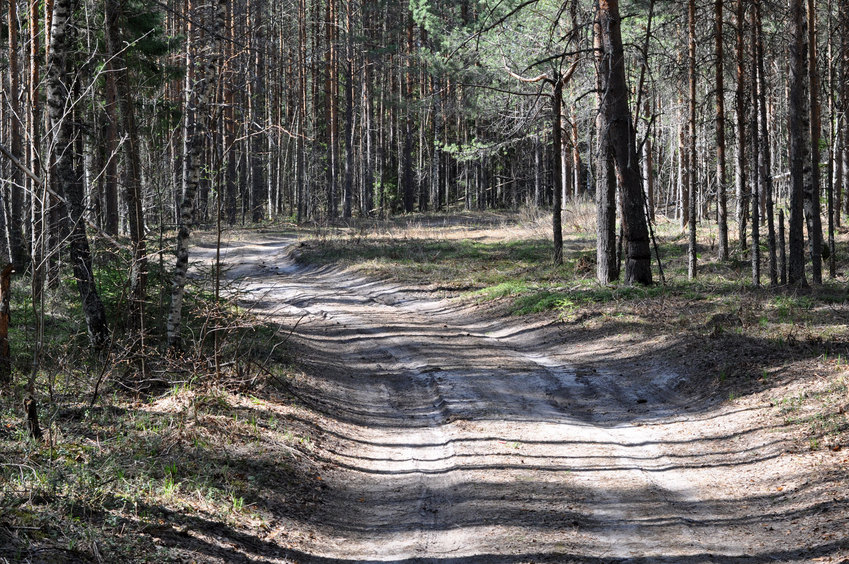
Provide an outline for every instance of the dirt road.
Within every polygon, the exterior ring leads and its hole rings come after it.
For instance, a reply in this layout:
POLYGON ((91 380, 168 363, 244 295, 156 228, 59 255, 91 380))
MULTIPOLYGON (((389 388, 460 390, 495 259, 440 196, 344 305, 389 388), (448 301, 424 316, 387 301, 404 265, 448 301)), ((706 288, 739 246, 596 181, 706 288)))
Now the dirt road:
POLYGON ((469 304, 433 298, 429 292, 361 279, 333 268, 311 269, 297 265, 286 252, 291 240, 271 237, 258 243, 232 243, 224 255, 230 277, 239 280, 249 305, 290 325, 300 318, 294 339, 311 376, 302 393, 326 415, 326 430, 318 451, 325 461, 325 498, 296 551, 285 551, 288 559, 300 562, 390 562, 479 563, 558 562, 807 562, 821 558, 837 562, 849 555, 845 537, 845 507, 836 515, 826 479, 786 452, 768 404, 761 399, 716 402, 682 392, 690 375, 677 373, 673 363, 653 361, 664 342, 641 343, 626 335, 597 335, 575 340, 565 325, 547 320, 494 319, 478 313, 469 304))

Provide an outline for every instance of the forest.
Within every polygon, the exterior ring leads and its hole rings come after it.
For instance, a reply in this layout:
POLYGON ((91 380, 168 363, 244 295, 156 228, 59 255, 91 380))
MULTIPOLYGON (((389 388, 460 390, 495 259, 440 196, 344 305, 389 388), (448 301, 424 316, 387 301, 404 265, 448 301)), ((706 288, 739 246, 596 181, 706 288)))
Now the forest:
POLYGON ((847 267, 849 262, 849 5, 841 0, 280 0, 0 0, 0 551, 8 561, 359 562, 385 556, 396 561, 506 562, 701 561, 721 552, 725 562, 849 558, 849 545, 839 532, 849 517, 844 449, 849 446, 847 267), (732 492, 720 502, 721 467, 740 470, 732 492), (778 542, 770 535, 793 516, 802 523, 778 542), (739 529, 747 540, 729 544, 716 539, 739 529), (591 482, 568 482, 563 473, 592 475, 591 482), (516 457, 535 472, 523 483, 516 457), (563 442, 557 423, 582 440, 563 442), (741 512, 750 505, 765 517, 754 521, 741 512), (559 541, 566 526, 581 540, 559 541), (652 517, 671 524, 650 530, 652 517), (678 507, 708 499, 699 510, 678 507))

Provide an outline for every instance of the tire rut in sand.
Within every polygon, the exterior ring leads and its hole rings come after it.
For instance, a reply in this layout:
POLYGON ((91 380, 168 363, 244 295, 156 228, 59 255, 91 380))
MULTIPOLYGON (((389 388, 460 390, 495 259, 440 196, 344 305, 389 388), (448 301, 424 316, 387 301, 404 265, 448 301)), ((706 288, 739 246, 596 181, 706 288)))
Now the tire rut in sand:
POLYGON ((743 561, 758 550, 753 534, 743 533, 748 521, 730 513, 717 488, 719 472, 767 462, 776 454, 768 442, 733 448, 721 432, 690 425, 689 405, 674 393, 675 373, 629 373, 621 366, 608 368, 570 362, 570 353, 542 340, 532 326, 479 319, 456 303, 399 297, 397 289, 328 269, 297 268, 284 261, 271 269, 257 269, 242 282, 254 305, 285 319, 302 319, 295 338, 313 372, 313 399, 334 423, 333 440, 323 448, 336 470, 326 476, 331 492, 316 516, 317 540, 302 547, 318 562, 472 562, 581 561, 706 562, 743 561))

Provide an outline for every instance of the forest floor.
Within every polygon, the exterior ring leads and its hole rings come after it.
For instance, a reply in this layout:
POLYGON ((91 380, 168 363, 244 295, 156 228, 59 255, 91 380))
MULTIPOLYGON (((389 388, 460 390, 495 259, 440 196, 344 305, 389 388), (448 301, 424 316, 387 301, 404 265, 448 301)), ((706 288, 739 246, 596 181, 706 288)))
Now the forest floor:
MULTIPOLYGON (((224 258, 247 306, 295 329, 292 339, 303 371, 293 384, 301 401, 321 414, 313 456, 320 461, 321 498, 283 558, 301 562, 774 562, 849 561, 849 487, 846 411, 849 407, 846 366, 849 311, 832 294, 776 297, 738 287, 733 301, 682 291, 581 303, 567 297, 552 311, 512 317, 518 298, 493 301, 471 281, 438 271, 439 257, 473 240, 482 245, 480 263, 449 260, 446 269, 498 268, 498 257, 485 257, 486 244, 509 245, 530 235, 503 225, 496 216, 489 225, 455 218, 409 228, 312 234, 309 239, 270 235, 229 241, 224 258), (333 260, 334 247, 345 260, 333 260)), ((586 241, 570 240, 573 259, 580 262, 586 241)), ((543 301, 558 293, 548 287, 535 299, 543 301)))
MULTIPOLYGON (((641 290, 593 284, 592 239, 576 218, 563 267, 548 267, 545 221, 511 215, 461 215, 377 222, 335 229, 235 231, 225 235, 222 253, 226 293, 266 328, 267 357, 246 366, 243 383, 186 382, 149 399, 110 398, 110 408, 63 407, 54 411, 52 449, 30 446, 4 479, 4 494, 12 491, 14 473, 21 473, 16 510, 0 514, 0 560, 42 562, 117 561, 344 563, 349 562, 495 563, 568 562, 849 562, 849 316, 844 276, 818 290, 749 288, 744 257, 723 266, 705 260, 700 283, 682 281, 682 244, 672 228, 663 236, 668 283, 641 290), (35 486, 24 477, 49 464, 59 469, 35 486), (59 499, 61 479, 74 486, 59 499)), ((193 249, 201 279, 215 255, 214 237, 206 234, 193 249)))

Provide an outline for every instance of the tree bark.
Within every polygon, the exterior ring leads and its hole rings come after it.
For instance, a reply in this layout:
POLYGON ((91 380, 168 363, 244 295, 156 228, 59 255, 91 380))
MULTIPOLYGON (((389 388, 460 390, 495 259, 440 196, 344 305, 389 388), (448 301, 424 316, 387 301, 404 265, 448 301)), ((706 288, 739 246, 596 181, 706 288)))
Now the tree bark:
POLYGON ((760 207, 762 194, 760 189, 762 185, 758 168, 761 151, 758 124, 758 89, 757 40, 756 22, 754 22, 750 29, 751 53, 751 78, 752 82, 751 89, 751 101, 754 109, 751 113, 751 121, 750 125, 752 148, 752 153, 755 165, 754 176, 751 189, 752 221, 751 263, 752 269, 752 286, 760 286, 761 269, 760 236, 760 217, 761 211, 760 207))
MULTIPOLYGON (((18 31, 17 0, 8 0, 8 66, 10 91, 7 97, 10 112, 9 127, 10 147, 12 153, 16 159, 24 161, 21 134, 23 119, 18 102, 20 87, 20 80, 18 60, 18 31)), ((11 214, 7 219, 8 243, 11 249, 12 262, 22 268, 26 259, 26 254, 22 226, 23 221, 24 185, 23 175, 17 167, 12 166, 9 178, 11 204, 10 208, 11 214)))
MULTIPOLYGON (((129 327, 131 331, 141 334, 144 330, 144 314, 147 295, 147 279, 148 275, 140 157, 139 152, 139 138, 135 120, 135 110, 130 92, 129 74, 120 45, 118 30, 118 19, 122 4, 117 0, 105 0, 107 52, 113 62, 114 82, 124 130, 127 137, 125 150, 126 168, 126 180, 125 197, 127 205, 129 229, 132 248, 132 261, 130 267, 130 290, 129 327)), ((114 159, 114 155, 109 156, 114 159)))
POLYGON ((810 156, 811 160, 809 181, 805 183, 804 202, 804 208, 807 225, 810 252, 812 264, 812 281, 816 284, 822 284, 822 273, 823 241, 820 196, 820 152, 819 145, 821 134, 821 117, 819 99, 819 76, 817 71, 816 6, 814 0, 807 0, 808 32, 808 70, 809 96, 810 156))
POLYGON ((694 280, 697 276, 697 234, 696 225, 697 219, 696 206, 697 202, 696 185, 697 172, 696 143, 696 49, 695 26, 695 0, 688 0, 688 83, 689 87, 688 104, 688 147, 690 171, 688 178, 688 197, 690 206, 688 228, 689 237, 688 246, 688 280, 694 280))
MULTIPOLYGON (((180 347, 180 333, 182 322, 182 304, 187 276, 190 237, 193 225, 193 212, 202 168, 203 148, 206 135, 205 121, 208 113, 208 97, 209 85, 213 82, 218 63, 216 56, 218 52, 215 39, 223 30, 225 3, 219 2, 215 14, 215 32, 207 50, 202 50, 199 44, 199 35, 196 25, 190 23, 187 31, 188 39, 186 50, 186 93, 184 125, 183 176, 183 190, 178 227, 176 254, 170 305, 166 328, 168 344, 173 348, 180 347)), ((193 21, 202 23, 209 20, 196 10, 193 21)))
MULTIPOLYGON (((46 191, 47 183, 42 179, 40 183, 29 176, 27 182, 31 193, 30 219, 31 223, 30 236, 31 262, 32 266, 31 277, 31 293, 34 312, 33 374, 38 372, 44 339, 43 307, 45 238, 44 227, 48 195, 46 191)), ((40 75, 41 43, 39 39, 39 0, 30 0, 29 10, 30 50, 29 102, 28 106, 29 166, 32 171, 41 170, 41 157, 40 144, 44 128, 40 94, 40 75)))
POLYGON ((412 166, 413 124, 412 96, 414 71, 412 66, 413 40, 413 19, 410 13, 408 20, 406 45, 410 61, 407 65, 405 86, 401 86, 403 96, 405 121, 403 147, 401 159, 403 208, 406 213, 412 212, 414 208, 415 190, 412 166))
MULTIPOLYGON (((250 154, 251 182, 250 195, 251 221, 255 223, 261 222, 265 216, 264 206, 268 198, 265 179, 267 172, 263 157, 266 152, 263 141, 265 137, 262 124, 264 117, 264 100, 266 87, 265 80, 265 32, 263 16, 264 2, 260 1, 255 1, 250 3, 253 27, 252 32, 253 54, 252 61, 254 78, 252 82, 251 95, 249 109, 251 126, 249 130, 250 134, 250 154)), ((268 213, 273 213, 269 208, 268 213)), ((213 52, 211 56, 217 56, 213 52)))
MULTIPOLYGON (((5 264, 0 271, 0 385, 5 385, 10 383, 12 379, 11 375, 12 361, 10 352, 9 333, 9 328, 11 317, 10 313, 11 289, 11 276, 14 271, 14 267, 9 261, 9 256, 3 256, 1 261, 5 264)), ((5 223, 5 217, 0 218, 0 224, 5 223)), ((0 239, 5 239, 5 232, 0 235, 0 239)), ((5 225, 0 225, 0 227, 5 227, 5 225)))
POLYGON ((625 79, 624 58, 621 36, 618 0, 599 0, 599 6, 595 27, 601 49, 597 56, 602 59, 597 68, 599 75, 599 90, 603 95, 599 111, 600 131, 607 131, 607 145, 610 151, 622 200, 622 229, 626 247, 625 274, 625 284, 651 284, 652 280, 650 247, 639 167, 632 116, 628 106, 628 91, 625 79))
POLYGON ((90 248, 85 228, 85 216, 84 190, 81 172, 75 162, 75 139, 80 133, 71 114, 73 109, 67 104, 74 99, 71 55, 74 47, 73 0, 56 0, 53 7, 47 81, 47 102, 53 137, 55 180, 59 193, 66 200, 70 232, 68 237, 74 274, 83 306, 89 338, 95 348, 102 348, 108 343, 109 337, 105 311, 97 290, 93 274, 90 248))
MULTIPOLYGON (((653 129, 651 128, 647 131, 645 140, 643 146, 642 164, 643 168, 644 186, 644 190, 647 200, 647 213, 649 222, 654 222, 656 205, 655 200, 655 182, 654 159, 652 137, 653 129)), ((644 107, 645 114, 650 116, 652 112, 652 108, 649 99, 646 99, 644 107)))
POLYGON ((738 239, 740 250, 745 252, 747 248, 747 221, 748 207, 746 169, 746 104, 744 53, 745 0, 737 0, 736 13, 736 89, 735 97, 736 117, 735 177, 736 181, 736 217, 738 224, 738 239))
POLYGON ((758 132, 759 140, 758 166, 759 174, 759 190, 766 203, 765 207, 769 258, 769 268, 770 284, 774 286, 779 283, 776 247, 776 238, 774 214, 774 192, 772 173, 772 158, 768 132, 766 98, 766 84, 764 70, 764 53, 762 23, 761 0, 756 0, 754 4, 755 8, 756 53, 757 89, 758 132))
POLYGON ((353 179, 355 163, 354 162, 354 118, 353 55, 352 1, 350 0, 345 3, 346 31, 345 67, 345 148, 346 152, 343 203, 343 218, 350 218, 352 214, 353 179))
POLYGON ((805 11, 802 0, 790 0, 789 39, 789 82, 788 119, 790 174, 789 262, 788 267, 788 282, 793 285, 806 285, 804 266, 803 203, 804 197, 806 164, 811 164, 803 118, 809 112, 806 104, 807 54, 807 33, 805 11))
POLYGON ((562 162, 562 112, 563 84, 562 77, 557 76, 554 85, 554 92, 552 100, 552 115, 553 121, 552 130, 553 138, 552 157, 554 162, 552 166, 554 183, 553 194, 552 219, 552 227, 554 247, 553 254, 553 261, 555 265, 563 264, 562 218, 561 214, 562 204, 562 176, 561 172, 562 162))
POLYGON ((717 180, 718 243, 718 260, 727 262, 729 255, 727 213, 726 160, 725 125, 724 95, 723 34, 723 0, 715 0, 715 47, 716 67, 715 71, 716 89, 716 150, 717 166, 716 170, 717 180))

